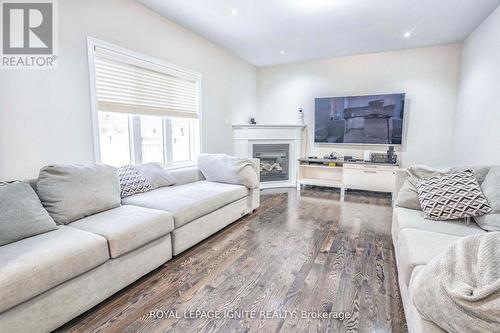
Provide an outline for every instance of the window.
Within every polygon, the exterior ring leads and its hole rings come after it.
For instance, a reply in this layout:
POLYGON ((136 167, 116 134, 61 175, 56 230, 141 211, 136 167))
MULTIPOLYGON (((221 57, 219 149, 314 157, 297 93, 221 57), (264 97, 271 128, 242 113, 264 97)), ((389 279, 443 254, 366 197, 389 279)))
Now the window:
POLYGON ((94 97, 94 118, 96 149, 96 160, 102 163, 116 166, 154 162, 158 162, 167 166, 189 164, 193 163, 199 150, 199 95, 200 75, 171 65, 164 64, 157 60, 89 38, 89 59, 92 89, 94 97))

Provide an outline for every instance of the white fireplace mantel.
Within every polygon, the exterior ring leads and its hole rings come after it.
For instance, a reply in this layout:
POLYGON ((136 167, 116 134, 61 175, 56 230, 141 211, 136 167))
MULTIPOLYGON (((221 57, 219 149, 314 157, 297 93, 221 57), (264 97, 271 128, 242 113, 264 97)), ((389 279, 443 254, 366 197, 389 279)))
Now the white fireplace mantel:
POLYGON ((253 157, 253 144, 288 144, 290 149, 289 154, 289 179, 286 181, 261 182, 261 188, 288 187, 296 187, 297 177, 297 160, 305 155, 305 140, 304 133, 305 125, 233 125, 233 154, 242 157, 253 157))

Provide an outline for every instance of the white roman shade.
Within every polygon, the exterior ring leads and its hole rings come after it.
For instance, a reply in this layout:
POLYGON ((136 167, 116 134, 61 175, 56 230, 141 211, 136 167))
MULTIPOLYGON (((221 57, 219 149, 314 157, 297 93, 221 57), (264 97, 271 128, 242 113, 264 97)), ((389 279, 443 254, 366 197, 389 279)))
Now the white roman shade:
POLYGON ((96 93, 99 111, 152 115, 172 117, 197 118, 199 106, 199 87, 200 75, 174 66, 168 66, 96 46, 94 59, 95 65, 96 93))

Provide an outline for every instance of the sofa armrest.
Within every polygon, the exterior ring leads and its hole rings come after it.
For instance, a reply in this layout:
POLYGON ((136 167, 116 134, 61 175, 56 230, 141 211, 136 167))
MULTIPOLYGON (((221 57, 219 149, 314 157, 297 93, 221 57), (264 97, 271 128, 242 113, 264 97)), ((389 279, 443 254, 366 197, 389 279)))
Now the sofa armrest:
POLYGON ((259 180, 259 185, 258 187, 254 189, 250 189, 249 196, 249 204, 251 211, 252 211, 259 207, 260 205, 260 159, 255 158, 251 158, 252 165, 256 173, 259 180))
POLYGON ((256 158, 250 158, 253 167, 256 173, 259 180, 259 185, 260 183, 260 159, 256 158))

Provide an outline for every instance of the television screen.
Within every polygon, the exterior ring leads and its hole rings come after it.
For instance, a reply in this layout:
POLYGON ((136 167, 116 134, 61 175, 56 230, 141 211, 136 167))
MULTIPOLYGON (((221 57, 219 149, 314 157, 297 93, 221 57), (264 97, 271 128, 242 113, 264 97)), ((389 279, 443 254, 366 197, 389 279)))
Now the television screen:
POLYGON ((315 143, 348 144, 389 144, 396 145, 401 144, 402 139, 404 103, 405 93, 398 94, 373 95, 363 96, 315 98, 315 143))

